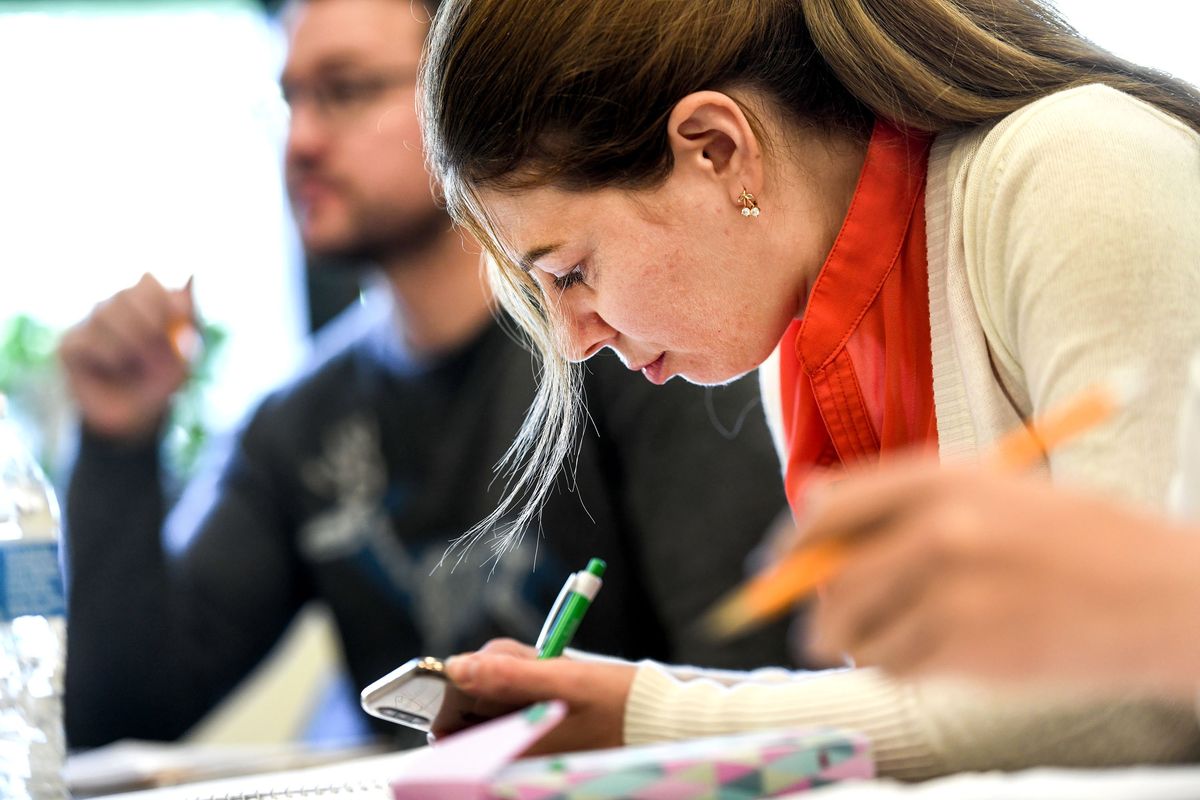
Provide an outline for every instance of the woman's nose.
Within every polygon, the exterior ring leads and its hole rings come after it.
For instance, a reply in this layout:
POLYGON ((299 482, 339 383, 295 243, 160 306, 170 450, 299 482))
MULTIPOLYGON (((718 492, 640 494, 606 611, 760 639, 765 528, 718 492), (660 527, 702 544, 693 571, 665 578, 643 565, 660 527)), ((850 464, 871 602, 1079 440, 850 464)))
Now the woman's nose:
POLYGON ((565 342, 565 357, 572 362, 580 362, 586 360, 605 347, 613 343, 617 333, 596 311, 569 308, 563 308, 566 329, 565 342))

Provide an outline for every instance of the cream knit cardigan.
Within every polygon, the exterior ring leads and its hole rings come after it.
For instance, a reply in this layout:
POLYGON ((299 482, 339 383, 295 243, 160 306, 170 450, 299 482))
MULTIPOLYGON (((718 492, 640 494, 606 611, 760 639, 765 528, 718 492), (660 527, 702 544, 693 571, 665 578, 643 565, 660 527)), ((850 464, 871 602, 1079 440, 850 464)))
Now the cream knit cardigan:
MULTIPOLYGON (((945 460, 971 460, 1024 417, 1050 407, 1118 367, 1139 364, 1150 389, 1136 411, 1054 453, 1045 466, 1056 480, 1097 487, 1161 505, 1175 459, 1176 418, 1185 385, 1187 356, 1200 347, 1200 136, 1174 119, 1113 89, 1094 85, 1059 93, 1029 105, 992 127, 938 137, 931 152, 926 203, 933 373, 940 453, 945 460)), ((625 708, 625 740, 630 744, 767 727, 821 724, 860 730, 872 740, 880 774, 916 779, 957 771, 1016 768, 1042 764, 1091 765, 1200 759, 1200 731, 1191 703, 1170 705, 1131 698, 1087 702, 1045 692, 1035 696, 942 681, 900 683, 869 669, 803 674, 771 669, 747 674, 693 670, 641 663, 625 708)), ((762 369, 768 418, 778 421, 776 368, 762 369)))

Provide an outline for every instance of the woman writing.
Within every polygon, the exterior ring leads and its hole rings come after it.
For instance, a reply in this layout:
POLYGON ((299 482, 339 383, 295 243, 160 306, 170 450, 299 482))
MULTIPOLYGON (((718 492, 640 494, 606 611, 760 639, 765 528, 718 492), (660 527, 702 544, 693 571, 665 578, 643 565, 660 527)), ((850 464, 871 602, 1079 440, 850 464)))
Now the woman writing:
MULTIPOLYGON (((1042 468, 1057 482, 1090 484, 1156 503, 1164 491, 1186 356, 1200 344, 1200 227, 1200 99, 1194 89, 1096 49, 1033 0, 578 0, 548 4, 499 0, 458 0, 442 6, 422 76, 425 141, 451 211, 486 243, 496 292, 543 358, 542 392, 512 453, 518 468, 509 501, 495 516, 532 515, 574 442, 574 362, 608 346, 649 379, 720 383, 763 365, 764 405, 778 433, 789 498, 799 516, 815 469, 879 462, 902 448, 936 446, 942 460, 971 460, 1005 431, 1123 366, 1144 363, 1154 390, 1132 415, 1047 457, 1042 468)), ((450 666, 463 688, 502 706, 557 695, 570 701, 573 717, 548 747, 593 747, 779 725, 836 724, 868 733, 882 774, 919 778, 964 769, 1184 759, 1200 756, 1200 734, 1188 708, 1126 699, 1101 705, 1083 699, 1031 697, 938 682, 898 683, 869 668, 800 679, 788 674, 702 675, 665 667, 566 659, 534 663, 513 643, 501 643, 450 666)))

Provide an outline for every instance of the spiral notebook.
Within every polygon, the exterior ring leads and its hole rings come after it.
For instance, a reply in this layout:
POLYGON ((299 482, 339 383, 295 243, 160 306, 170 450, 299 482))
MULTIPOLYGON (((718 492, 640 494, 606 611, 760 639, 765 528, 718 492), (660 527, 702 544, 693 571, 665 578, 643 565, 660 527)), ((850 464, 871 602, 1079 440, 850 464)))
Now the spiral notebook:
POLYGON ((560 700, 536 705, 452 736, 436 747, 361 760, 337 766, 123 796, 131 800, 287 800, 294 798, 337 797, 359 800, 414 800, 434 797, 444 800, 571 800, 615 798, 669 798, 679 800, 716 797, 737 800, 788 794, 849 779, 866 779, 875 775, 869 745, 861 735, 830 729, 768 731, 525 760, 516 759, 564 718, 567 707, 560 700))
POLYGON ((103 800, 218 800, 297 800, 301 798, 345 798, 349 800, 393 800, 389 782, 403 772, 405 763, 412 753, 396 753, 388 755, 358 759, 338 765, 210 781, 109 796, 103 800))

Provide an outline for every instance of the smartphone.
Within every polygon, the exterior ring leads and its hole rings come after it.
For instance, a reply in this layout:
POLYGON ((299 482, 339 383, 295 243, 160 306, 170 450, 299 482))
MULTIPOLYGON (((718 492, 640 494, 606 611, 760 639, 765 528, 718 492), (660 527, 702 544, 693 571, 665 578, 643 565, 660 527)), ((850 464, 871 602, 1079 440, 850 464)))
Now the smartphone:
POLYGON ((441 660, 430 657, 413 659, 367 686, 360 694, 361 707, 369 714, 385 720, 428 732, 442 708, 450 682, 441 660))

